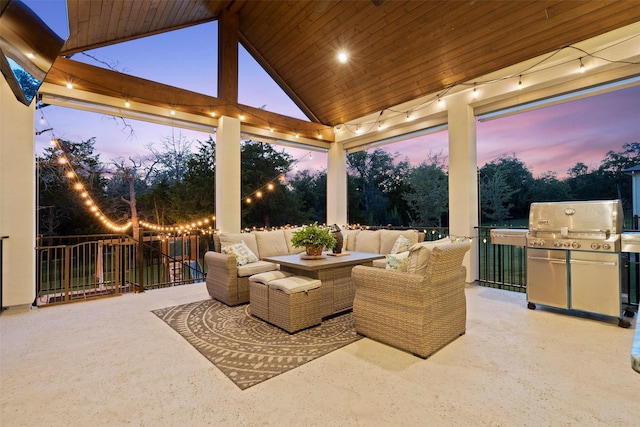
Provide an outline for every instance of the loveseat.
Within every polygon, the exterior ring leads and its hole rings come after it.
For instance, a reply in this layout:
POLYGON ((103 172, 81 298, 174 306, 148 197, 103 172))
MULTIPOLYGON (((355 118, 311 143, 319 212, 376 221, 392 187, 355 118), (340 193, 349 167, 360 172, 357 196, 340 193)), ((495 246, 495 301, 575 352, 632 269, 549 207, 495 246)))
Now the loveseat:
MULTIPOLYGON (((279 269, 279 265, 261 259, 266 257, 295 254, 303 252, 305 248, 294 248, 290 240, 297 228, 289 228, 267 231, 255 231, 248 233, 228 233, 224 232, 214 235, 215 251, 208 251, 204 258, 208 268, 206 279, 207 290, 213 298, 231 306, 249 302, 249 279, 251 275, 279 269)), ((343 230, 344 247, 342 251, 352 251, 385 254, 390 254, 401 235, 409 242, 404 245, 412 245, 423 240, 424 234, 414 230, 343 230)), ((386 268, 387 263, 385 259, 374 261, 374 266, 386 268)))

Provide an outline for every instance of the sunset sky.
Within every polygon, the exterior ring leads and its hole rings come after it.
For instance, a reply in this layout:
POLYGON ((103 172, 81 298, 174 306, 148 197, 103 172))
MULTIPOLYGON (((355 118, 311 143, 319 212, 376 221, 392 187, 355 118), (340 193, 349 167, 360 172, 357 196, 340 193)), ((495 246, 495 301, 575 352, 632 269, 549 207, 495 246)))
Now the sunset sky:
MULTIPOLYGON (((568 170, 578 162, 582 162, 593 168, 597 167, 609 150, 621 151, 623 143, 640 142, 640 86, 633 87, 494 120, 479 122, 477 130, 479 166, 505 155, 514 155, 523 161, 535 176, 548 171, 555 171, 559 178, 563 178, 568 170)), ((88 53, 121 72, 194 91, 216 96, 217 84, 217 24, 215 22, 94 50, 88 53)), ((128 120, 136 134, 132 138, 127 130, 122 130, 122 123, 103 115, 54 106, 50 106, 35 113, 44 118, 44 124, 36 119, 36 130, 54 128, 36 138, 36 152, 40 154, 52 136, 77 141, 96 137, 96 148, 103 162, 122 156, 151 154, 146 147, 151 143, 160 149, 161 140, 174 134, 193 141, 192 148, 196 148, 195 140, 207 140, 208 134, 128 120)), ((239 70, 239 102, 301 119, 308 119, 241 47, 239 70)), ((387 151, 400 154, 398 160, 409 158, 414 166, 425 160, 430 153, 447 153, 447 131, 384 146, 387 151)), ((25 2, 57 32, 64 31, 63 15, 51 8, 52 0, 30 0, 25 2)), ((298 169, 326 169, 326 154, 314 152, 310 158, 306 150, 285 148, 295 159, 299 159, 298 169)), ((87 56, 78 53, 73 59, 95 65, 101 65, 87 56)))

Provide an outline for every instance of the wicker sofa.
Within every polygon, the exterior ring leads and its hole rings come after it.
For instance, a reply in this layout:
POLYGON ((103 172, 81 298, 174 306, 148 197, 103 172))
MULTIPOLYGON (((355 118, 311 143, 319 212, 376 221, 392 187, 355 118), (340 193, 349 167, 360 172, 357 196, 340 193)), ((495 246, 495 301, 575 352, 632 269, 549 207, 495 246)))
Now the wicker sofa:
POLYGON ((442 241, 423 243, 421 248, 413 247, 410 254, 409 272, 383 270, 370 267, 357 266, 352 269, 352 277, 356 286, 353 314, 357 332, 370 338, 404 350, 425 359, 466 332, 465 268, 462 264, 465 255, 470 247, 470 242, 452 242, 443 239, 442 241))
MULTIPOLYGON (((206 285, 209 293, 213 298, 231 306, 249 302, 249 277, 254 274, 280 269, 279 265, 260 260, 265 257, 293 254, 303 252, 305 248, 294 248, 290 241, 295 228, 267 231, 254 231, 250 233, 221 233, 214 235, 215 251, 208 251, 204 257, 208 270, 206 278, 206 285), (238 244, 243 241, 259 260, 239 266, 235 256, 222 253, 222 247, 238 244)), ((423 239, 424 235, 414 230, 342 230, 345 241, 344 250, 383 254, 389 253, 400 235, 416 243, 423 239)), ((384 259, 373 265, 385 268, 386 263, 384 259)))

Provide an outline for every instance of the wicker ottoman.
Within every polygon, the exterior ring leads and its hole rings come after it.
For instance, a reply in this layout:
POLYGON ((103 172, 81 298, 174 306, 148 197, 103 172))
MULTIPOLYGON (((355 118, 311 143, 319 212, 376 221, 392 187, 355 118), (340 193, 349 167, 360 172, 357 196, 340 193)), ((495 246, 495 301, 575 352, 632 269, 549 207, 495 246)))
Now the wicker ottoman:
POLYGON ((264 320, 269 322, 269 290, 267 285, 270 281, 284 278, 294 275, 291 273, 277 270, 256 274, 249 277, 249 289, 250 295, 249 297, 250 305, 249 309, 251 314, 264 320))
POLYGON ((268 321, 273 324, 291 333, 316 325, 320 324, 322 320, 322 310, 320 302, 320 291, 321 281, 303 276, 292 276, 285 278, 273 280, 268 283, 268 321))

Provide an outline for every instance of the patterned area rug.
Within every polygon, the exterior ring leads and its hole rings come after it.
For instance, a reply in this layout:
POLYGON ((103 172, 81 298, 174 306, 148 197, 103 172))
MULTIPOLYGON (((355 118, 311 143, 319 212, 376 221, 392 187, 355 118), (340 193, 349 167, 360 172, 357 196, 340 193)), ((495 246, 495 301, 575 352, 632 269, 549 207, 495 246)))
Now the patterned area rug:
POLYGON ((362 338, 355 330, 351 313, 324 320, 321 325, 292 334, 249 315, 249 304, 235 307, 229 307, 212 299, 198 302, 155 310, 153 312, 181 335, 240 388, 245 389, 315 359, 362 338))

